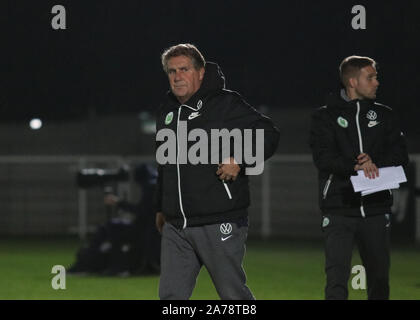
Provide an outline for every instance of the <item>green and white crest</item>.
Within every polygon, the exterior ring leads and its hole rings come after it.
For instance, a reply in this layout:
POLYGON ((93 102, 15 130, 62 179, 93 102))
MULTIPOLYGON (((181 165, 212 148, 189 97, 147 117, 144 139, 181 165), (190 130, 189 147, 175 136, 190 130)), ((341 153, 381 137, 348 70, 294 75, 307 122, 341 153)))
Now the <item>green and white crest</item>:
POLYGON ((341 116, 337 118, 337 122, 341 127, 346 128, 348 127, 348 121, 342 117, 341 116))
POLYGON ((172 122, 173 118, 173 112, 170 112, 166 115, 165 120, 165 124, 168 125, 172 122))
POLYGON ((323 218, 322 227, 325 227, 329 225, 330 221, 328 217, 325 217, 323 218))

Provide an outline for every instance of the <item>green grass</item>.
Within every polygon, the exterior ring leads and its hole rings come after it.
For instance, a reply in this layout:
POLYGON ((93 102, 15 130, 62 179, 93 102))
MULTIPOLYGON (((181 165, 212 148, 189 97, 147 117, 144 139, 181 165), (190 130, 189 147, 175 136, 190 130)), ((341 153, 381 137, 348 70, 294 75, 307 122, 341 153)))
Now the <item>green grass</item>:
MULTIPOLYGON (((89 276, 66 276, 66 290, 54 290, 51 285, 51 281, 55 275, 50 272, 54 265, 70 266, 81 243, 75 239, 59 238, 44 239, 34 238, 0 239, 0 299, 157 299, 158 276, 124 278, 89 276)), ((301 299, 322 299, 325 280, 323 268, 324 256, 321 242, 280 240, 267 242, 249 240, 247 247, 247 252, 244 264, 248 279, 248 284, 257 299, 278 300, 301 299)), ((391 282, 391 299, 420 299, 420 261, 419 248, 399 246, 392 249, 391 282)), ((219 299, 207 272, 203 267, 198 279, 192 299, 219 299)), ((366 299, 366 290, 353 290, 349 285, 349 299, 366 299)), ((360 264, 360 259, 355 251, 352 264, 360 264)))

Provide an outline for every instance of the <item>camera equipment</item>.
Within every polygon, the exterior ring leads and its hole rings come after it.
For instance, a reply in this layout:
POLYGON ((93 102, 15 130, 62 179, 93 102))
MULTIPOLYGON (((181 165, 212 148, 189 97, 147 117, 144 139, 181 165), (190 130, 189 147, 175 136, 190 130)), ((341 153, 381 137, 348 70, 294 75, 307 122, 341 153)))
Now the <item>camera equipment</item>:
POLYGON ((111 169, 89 168, 81 169, 77 174, 77 185, 81 188, 88 188, 97 186, 101 186, 103 187, 107 184, 116 182, 127 181, 129 180, 129 167, 122 167, 117 169, 111 169))

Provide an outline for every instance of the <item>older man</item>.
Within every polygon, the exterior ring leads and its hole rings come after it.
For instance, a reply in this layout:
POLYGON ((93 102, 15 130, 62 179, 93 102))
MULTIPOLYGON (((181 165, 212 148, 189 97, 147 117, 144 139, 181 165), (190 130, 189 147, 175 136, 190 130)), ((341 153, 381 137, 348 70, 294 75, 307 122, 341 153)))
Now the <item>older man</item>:
MULTIPOLYGON (((262 115, 246 103, 238 93, 225 89, 225 79, 218 65, 210 62, 206 62, 199 50, 191 44, 180 44, 167 49, 162 55, 162 65, 169 79, 170 89, 157 115, 157 132, 164 129, 171 130, 176 136, 176 160, 172 163, 159 163, 159 183, 157 195, 157 227, 162 234, 161 274, 159 291, 160 299, 189 299, 195 286, 197 276, 202 266, 206 266, 221 299, 255 299, 246 284, 246 277, 242 265, 248 228, 249 187, 246 172, 248 164, 235 157, 237 153, 233 150, 226 159, 220 159, 220 163, 202 162, 196 164, 180 161, 183 149, 191 147, 193 141, 185 141, 187 137, 180 135, 184 124, 188 135, 195 129, 203 130, 210 136, 213 129, 242 130, 250 129, 254 134, 257 129, 264 130, 263 141, 259 141, 264 145, 263 160, 271 156, 277 147, 279 134, 269 118, 262 115)), ((209 138, 201 142, 207 147, 213 139, 209 138)), ((255 140, 244 143, 252 144, 244 147, 256 147, 255 140)), ((157 138, 158 149, 163 142, 157 138)))

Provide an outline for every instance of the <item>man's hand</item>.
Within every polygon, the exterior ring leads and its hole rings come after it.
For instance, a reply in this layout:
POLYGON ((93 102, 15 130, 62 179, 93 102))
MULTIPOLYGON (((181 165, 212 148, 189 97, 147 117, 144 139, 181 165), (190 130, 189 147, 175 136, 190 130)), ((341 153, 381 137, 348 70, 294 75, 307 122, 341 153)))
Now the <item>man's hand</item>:
POLYGON ((372 160, 368 154, 364 153, 362 153, 356 159, 357 163, 354 168, 355 171, 362 170, 363 170, 366 178, 373 179, 379 176, 379 171, 375 164, 372 161, 372 160))
POLYGON ((157 212, 156 215, 156 227, 160 234, 161 232, 162 234, 162 229, 165 222, 165 220, 164 216, 162 212, 157 212))
POLYGON ((241 169, 239 165, 236 162, 233 157, 231 157, 223 161, 223 163, 219 164, 216 173, 219 177, 220 180, 224 181, 228 181, 230 180, 235 181, 241 169))
POLYGON ((365 153, 361 153, 357 158, 357 160, 356 158, 358 164, 361 165, 366 162, 371 161, 372 161, 372 160, 369 155, 365 153))

